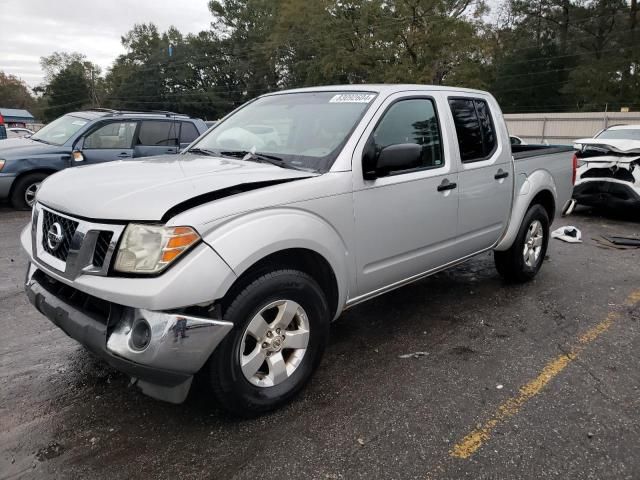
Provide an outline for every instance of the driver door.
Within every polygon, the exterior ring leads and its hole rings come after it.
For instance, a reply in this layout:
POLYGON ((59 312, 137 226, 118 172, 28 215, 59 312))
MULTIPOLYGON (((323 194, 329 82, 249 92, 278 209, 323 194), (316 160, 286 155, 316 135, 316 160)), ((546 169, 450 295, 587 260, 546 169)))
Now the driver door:
POLYGON ((458 214, 457 166, 450 156, 448 134, 441 126, 437 111, 442 108, 432 96, 397 97, 391 100, 373 128, 364 136, 354 154, 354 214, 356 230, 357 297, 366 295, 441 266, 455 259, 455 249, 450 247, 456 238, 458 214), (394 171, 370 181, 362 178, 362 152, 371 141, 378 151, 388 146, 414 143, 422 146, 422 161, 419 166, 406 170, 394 171))
POLYGON ((85 163, 89 164, 105 162, 133 157, 133 140, 137 125, 136 121, 117 121, 103 124, 84 138, 82 145, 82 153, 85 163))

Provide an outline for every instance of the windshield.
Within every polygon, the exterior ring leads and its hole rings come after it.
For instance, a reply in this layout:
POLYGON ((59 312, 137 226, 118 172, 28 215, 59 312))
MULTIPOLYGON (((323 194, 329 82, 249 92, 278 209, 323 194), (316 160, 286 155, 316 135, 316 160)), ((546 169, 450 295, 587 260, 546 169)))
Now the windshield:
POLYGON ((596 138, 601 139, 619 139, 636 140, 640 140, 640 127, 637 129, 614 129, 606 130, 599 134, 596 138))
POLYGON ((88 122, 88 120, 69 115, 65 115, 53 121, 41 129, 31 137, 32 139, 59 146, 64 144, 75 133, 88 122))
POLYGON ((273 95, 260 98, 248 104, 216 126, 191 148, 212 151, 222 155, 234 152, 248 152, 270 155, 282 159, 284 166, 319 171, 328 170, 351 133, 376 95, 370 92, 332 92, 293 93, 273 95))

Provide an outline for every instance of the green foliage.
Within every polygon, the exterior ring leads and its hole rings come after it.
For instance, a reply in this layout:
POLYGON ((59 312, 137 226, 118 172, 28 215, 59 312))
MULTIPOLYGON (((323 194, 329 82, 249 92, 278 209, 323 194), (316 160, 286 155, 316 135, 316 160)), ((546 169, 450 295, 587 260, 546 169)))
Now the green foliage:
POLYGON ((504 0, 490 17, 484 1, 472 0, 211 0, 208 5, 212 15, 211 29, 184 36, 175 27, 161 33, 154 24, 138 24, 121 38, 127 52, 117 58, 104 77, 80 54, 56 53, 41 60, 47 79, 45 91, 48 115, 87 104, 143 110, 169 110, 211 119, 218 118, 249 99, 269 91, 313 85, 371 83, 377 82, 442 84, 491 90, 507 112, 596 110, 626 105, 640 108, 640 44, 637 32, 637 0, 558 0, 504 0))
POLYGON ((1 71, 0 72, 0 106, 6 108, 26 109, 29 110, 33 109, 35 101, 26 84, 13 75, 8 75, 1 71))
POLYGON ((100 102, 101 92, 104 87, 104 82, 100 77, 101 70, 98 66, 87 60, 85 56, 77 52, 70 53, 64 52, 55 52, 49 56, 41 58, 40 62, 45 75, 45 84, 34 88, 35 92, 42 95, 38 103, 42 119, 46 121, 52 120, 66 113, 88 107, 97 106, 100 102))
POLYGON ((45 90, 45 96, 48 106, 43 110, 44 121, 50 121, 66 113, 77 110, 82 108, 90 103, 90 88, 87 80, 84 65, 76 61, 71 63, 55 74, 45 90))

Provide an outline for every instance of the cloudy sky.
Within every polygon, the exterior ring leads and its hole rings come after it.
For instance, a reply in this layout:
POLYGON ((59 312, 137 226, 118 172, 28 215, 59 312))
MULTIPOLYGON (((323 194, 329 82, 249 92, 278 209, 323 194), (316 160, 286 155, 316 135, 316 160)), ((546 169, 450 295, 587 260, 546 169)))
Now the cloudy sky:
POLYGON ((0 71, 18 76, 31 86, 39 85, 43 78, 39 63, 40 57, 48 55, 55 51, 78 52, 85 54, 88 59, 106 69, 118 55, 124 52, 119 39, 136 23, 153 22, 163 31, 173 24, 183 33, 197 32, 208 28, 212 18, 207 6, 207 0, 0 0, 0 71))

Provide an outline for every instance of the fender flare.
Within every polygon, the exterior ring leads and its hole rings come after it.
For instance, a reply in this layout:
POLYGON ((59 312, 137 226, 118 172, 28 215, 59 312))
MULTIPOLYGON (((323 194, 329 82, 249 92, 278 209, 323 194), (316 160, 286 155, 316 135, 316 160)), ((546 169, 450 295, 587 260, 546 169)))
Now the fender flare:
POLYGON ((211 246, 233 271, 239 277, 252 266, 269 255, 288 249, 305 249, 310 250, 322 256, 332 269, 338 288, 338 301, 336 316, 342 311, 348 297, 351 257, 347 244, 334 227, 321 217, 308 211, 289 207, 279 207, 271 209, 260 210, 235 217, 219 225, 203 237, 204 242, 211 246))
MULTIPOLYGON (((520 174, 525 177, 519 187, 516 185, 516 191, 514 197, 509 224, 506 231, 493 249, 499 251, 504 251, 509 249, 515 240, 523 219, 533 200, 540 193, 546 191, 552 195, 555 208, 554 211, 558 213, 557 201, 558 195, 554 179, 550 172, 544 169, 540 169, 529 175, 520 174)), ((553 218, 549 218, 551 223, 553 218)))

